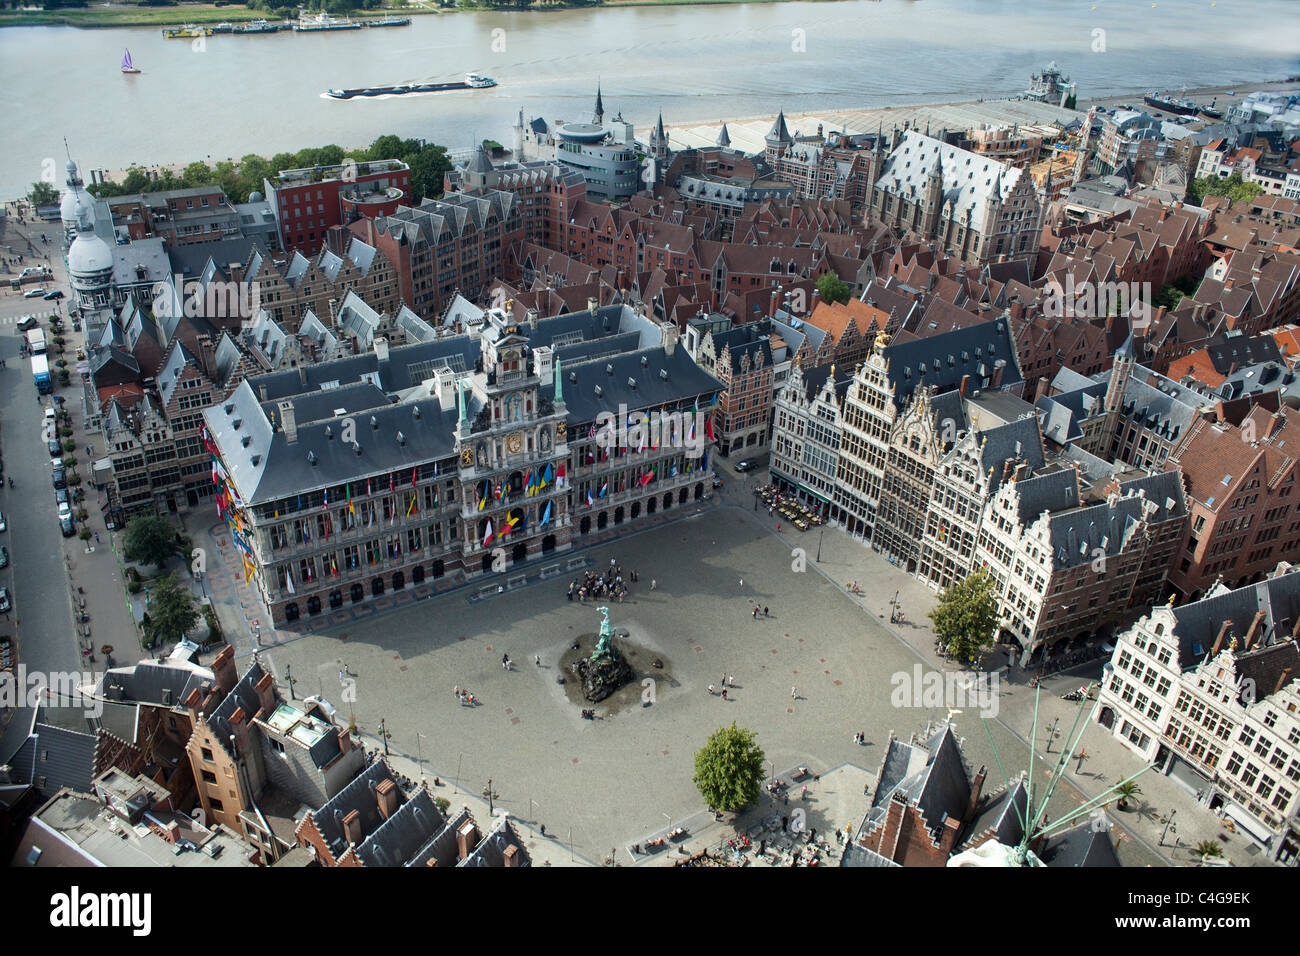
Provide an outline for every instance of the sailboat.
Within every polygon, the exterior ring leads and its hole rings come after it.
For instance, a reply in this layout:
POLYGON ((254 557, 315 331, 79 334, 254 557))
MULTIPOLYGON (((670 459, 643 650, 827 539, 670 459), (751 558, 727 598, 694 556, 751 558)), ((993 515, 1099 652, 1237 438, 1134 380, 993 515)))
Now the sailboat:
POLYGON ((129 49, 126 49, 121 64, 121 72, 124 74, 139 74, 141 71, 134 66, 129 49))

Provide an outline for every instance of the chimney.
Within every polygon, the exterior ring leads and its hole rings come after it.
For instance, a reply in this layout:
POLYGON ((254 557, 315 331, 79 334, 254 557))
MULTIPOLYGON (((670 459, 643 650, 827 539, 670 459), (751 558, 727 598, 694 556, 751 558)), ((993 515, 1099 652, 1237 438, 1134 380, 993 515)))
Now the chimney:
POLYGON ((1226 619, 1222 624, 1211 650, 1210 655, 1212 657, 1218 654, 1224 646, 1226 637, 1232 625, 1231 619, 1226 619))
POLYGON ((385 337, 379 336, 373 340, 373 349, 380 363, 388 361, 389 355, 389 345, 388 341, 385 337))
POLYGON ((519 851, 516 845, 510 844, 503 853, 503 863, 506 868, 519 868, 519 851))
POLYGON ((972 787, 967 809, 962 822, 969 822, 974 819, 987 773, 986 768, 981 766, 972 783, 972 787))
POLYGON ((587 301, 587 309, 594 315, 599 308, 599 304, 597 299, 593 297, 589 297, 587 301))
POLYGON ((970 375, 963 375, 960 382, 959 391, 960 397, 964 398, 968 395, 970 378, 970 375))
POLYGON ((330 298, 328 304, 330 320, 330 325, 336 328, 337 324, 338 298, 330 298))
POLYGON ((358 810, 353 810, 344 817, 342 822, 345 840, 350 844, 355 845, 362 842, 360 815, 358 810))
POLYGON ((1261 636, 1260 631, 1261 626, 1266 616, 1265 610, 1259 610, 1255 615, 1247 632, 1243 646, 1245 650, 1253 649, 1257 644, 1261 636))
POLYGON ((281 427, 289 444, 295 443, 297 439, 296 418, 293 401, 289 399, 279 401, 279 411, 281 427))
POLYGON ((376 787, 376 794, 379 812, 383 819, 387 820, 398 809, 398 788, 392 779, 385 779, 376 787))
POLYGON ((471 853, 479 841, 478 829, 473 820, 466 820, 457 832, 457 845, 458 859, 462 861, 471 853))
POLYGON ((1279 693, 1287 684, 1290 680, 1292 672, 1292 668, 1286 667, 1279 676, 1277 683, 1273 690, 1273 694, 1279 693))
POLYGON ((530 328, 536 329, 538 327, 539 317, 538 309, 533 308, 527 309, 526 316, 527 322, 530 328))

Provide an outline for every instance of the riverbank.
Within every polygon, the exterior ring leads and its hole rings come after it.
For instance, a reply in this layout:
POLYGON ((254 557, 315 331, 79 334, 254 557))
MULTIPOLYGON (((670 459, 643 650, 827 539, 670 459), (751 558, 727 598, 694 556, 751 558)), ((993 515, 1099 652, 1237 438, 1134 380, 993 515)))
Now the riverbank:
MULTIPOLYGON (((278 21, 281 17, 271 11, 249 8, 241 4, 222 6, 187 3, 176 7, 143 7, 135 4, 101 5, 79 9, 62 9, 43 11, 0 10, 0 27, 63 26, 92 29, 182 26, 186 24, 209 25, 226 22, 239 23, 259 19, 278 21)), ((441 8, 434 5, 410 5, 403 7, 386 7, 355 12, 354 18, 369 18, 385 16, 418 16, 465 12, 540 13, 607 8, 674 6, 696 6, 781 3, 793 0, 607 0, 597 5, 558 2, 532 8, 491 10, 485 7, 441 8)), ((803 2, 832 3, 844 0, 799 0, 803 2)))

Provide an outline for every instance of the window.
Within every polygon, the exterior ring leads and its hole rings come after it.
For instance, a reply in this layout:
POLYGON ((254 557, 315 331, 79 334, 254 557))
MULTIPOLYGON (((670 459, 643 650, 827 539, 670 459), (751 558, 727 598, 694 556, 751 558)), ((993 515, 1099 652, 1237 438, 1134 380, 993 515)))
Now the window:
POLYGON ((205 769, 201 771, 202 778, 205 783, 213 784, 217 783, 217 778, 215 774, 205 769))
POLYGON ((213 811, 218 812, 224 812, 224 804, 218 799, 214 798, 210 798, 209 803, 213 811))
POLYGON ((203 760, 210 762, 214 760, 213 754, 212 750, 206 747, 202 747, 201 750, 203 760))

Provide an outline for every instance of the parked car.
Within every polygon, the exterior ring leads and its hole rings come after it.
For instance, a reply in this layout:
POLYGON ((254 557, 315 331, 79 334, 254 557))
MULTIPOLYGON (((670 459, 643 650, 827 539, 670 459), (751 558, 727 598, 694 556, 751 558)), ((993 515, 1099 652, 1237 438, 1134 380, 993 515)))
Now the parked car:
POLYGON ((7 521, 3 513, 4 512, 0 512, 0 532, 4 532, 7 531, 7 521))
POLYGON ((57 290, 52 290, 44 294, 43 298, 46 300, 55 301, 63 299, 65 296, 64 291, 55 289, 57 290))
POLYGON ((75 523, 70 514, 60 517, 60 524, 61 532, 64 537, 71 537, 76 531, 75 523))
POLYGON ((735 470, 738 472, 747 472, 755 469, 758 463, 753 459, 746 459, 739 462, 735 465, 735 470))
POLYGON ((44 297, 49 290, 43 287, 36 287, 23 293, 24 299, 29 299, 39 297, 44 297))
POLYGON ((9 613, 12 609, 12 604, 9 589, 0 585, 0 613, 9 613))
POLYGON ((9 555, 6 546, 0 546, 0 569, 6 568, 9 564, 9 555))
POLYGON ((47 441, 47 447, 50 455, 53 457, 61 456, 62 452, 62 446, 57 438, 52 438, 47 441))
POLYGON ((44 276, 50 274, 49 267, 42 265, 30 266, 24 268, 19 275, 19 279, 31 276, 44 276))
POLYGON ((55 489, 56 495, 56 501, 60 507, 60 514, 69 504, 69 490, 65 487, 55 489))
POLYGON ((55 488, 67 488, 65 470, 61 464, 53 469, 52 483, 55 488))

